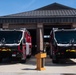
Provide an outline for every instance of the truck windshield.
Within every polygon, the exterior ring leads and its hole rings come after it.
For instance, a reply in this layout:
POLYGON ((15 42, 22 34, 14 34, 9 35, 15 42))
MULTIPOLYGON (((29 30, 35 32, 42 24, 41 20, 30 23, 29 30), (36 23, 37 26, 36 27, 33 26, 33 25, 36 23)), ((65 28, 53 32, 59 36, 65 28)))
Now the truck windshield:
POLYGON ((22 36, 22 32, 20 31, 0 31, 0 43, 10 44, 17 43, 18 44, 22 36))
POLYGON ((65 44, 70 43, 76 43, 76 31, 56 31, 55 33, 55 37, 57 41, 57 43, 65 44))

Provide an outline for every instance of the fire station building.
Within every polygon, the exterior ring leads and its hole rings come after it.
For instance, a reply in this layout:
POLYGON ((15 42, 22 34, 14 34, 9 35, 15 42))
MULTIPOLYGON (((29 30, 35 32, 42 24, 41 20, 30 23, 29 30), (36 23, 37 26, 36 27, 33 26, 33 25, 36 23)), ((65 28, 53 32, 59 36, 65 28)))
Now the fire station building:
POLYGON ((32 48, 33 46, 32 52, 34 52, 34 53, 39 50, 40 51, 44 51, 42 50, 46 49, 46 46, 49 42, 49 38, 50 32, 52 28, 75 28, 76 26, 76 9, 74 8, 69 7, 58 3, 55 3, 48 5, 35 10, 30 11, 26 12, 19 13, 10 15, 2 16, 0 18, 0 28, 7 28, 12 29, 21 28, 25 28, 29 30, 31 34, 32 38, 32 45, 33 43, 32 48))

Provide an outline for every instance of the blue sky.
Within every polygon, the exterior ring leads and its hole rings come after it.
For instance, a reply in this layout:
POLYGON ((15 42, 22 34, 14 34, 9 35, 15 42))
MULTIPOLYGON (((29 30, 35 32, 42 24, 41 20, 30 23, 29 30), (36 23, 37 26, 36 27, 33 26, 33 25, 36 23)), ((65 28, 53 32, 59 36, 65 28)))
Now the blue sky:
POLYGON ((23 12, 30 11, 41 7, 46 6, 46 5, 51 4, 55 2, 68 6, 75 8, 76 8, 76 0, 0 0, 0 16, 12 14, 23 12))

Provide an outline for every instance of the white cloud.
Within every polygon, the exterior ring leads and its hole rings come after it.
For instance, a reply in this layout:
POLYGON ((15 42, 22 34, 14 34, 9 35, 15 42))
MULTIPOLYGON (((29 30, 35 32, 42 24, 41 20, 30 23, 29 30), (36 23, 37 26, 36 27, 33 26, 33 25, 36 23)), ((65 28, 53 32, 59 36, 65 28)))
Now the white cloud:
POLYGON ((27 9, 31 7, 32 7, 32 6, 36 1, 37 0, 32 0, 25 6, 24 4, 23 9, 27 9))

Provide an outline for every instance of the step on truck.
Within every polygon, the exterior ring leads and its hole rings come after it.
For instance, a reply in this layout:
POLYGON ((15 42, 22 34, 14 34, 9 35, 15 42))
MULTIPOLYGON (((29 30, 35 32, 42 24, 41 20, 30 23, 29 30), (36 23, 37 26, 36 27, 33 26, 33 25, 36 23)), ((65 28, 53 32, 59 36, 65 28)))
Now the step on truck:
POLYGON ((31 57, 31 53, 32 45, 30 32, 25 28, 21 28, 23 29, 10 29, 12 30, 8 29, 0 29, 0 61, 1 63, 2 59, 7 57, 11 59, 17 59, 15 60, 20 59, 21 62, 26 62, 27 57, 31 57))
POLYGON ((76 58, 76 29, 62 29, 54 28, 51 30, 50 37, 50 53, 49 54, 52 59, 53 64, 54 63, 58 63, 61 59, 65 59, 76 58))

